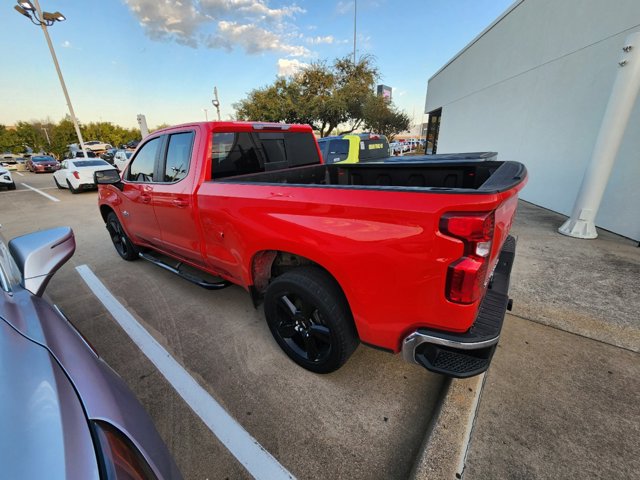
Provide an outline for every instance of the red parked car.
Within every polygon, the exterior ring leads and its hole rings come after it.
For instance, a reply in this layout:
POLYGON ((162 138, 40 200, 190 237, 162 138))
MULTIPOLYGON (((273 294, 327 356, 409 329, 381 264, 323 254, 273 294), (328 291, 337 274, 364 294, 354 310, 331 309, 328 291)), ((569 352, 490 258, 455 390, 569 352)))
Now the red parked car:
POLYGON ((26 163, 26 168, 30 171, 35 173, 48 172, 54 172, 60 168, 60 163, 50 156, 35 155, 29 158, 26 163))
POLYGON ((437 162, 324 164, 310 126, 237 122, 207 122, 182 125, 157 131, 145 138, 121 175, 115 170, 95 173, 99 191, 99 208, 118 254, 126 260, 144 258, 206 288, 217 289, 234 283, 249 291, 256 305, 264 300, 265 318, 276 341, 289 357, 308 370, 325 374, 342 366, 360 342, 393 352, 432 371, 461 378, 486 371, 497 345, 506 309, 510 306, 508 283, 515 252, 515 240, 508 235, 517 206, 517 195, 526 183, 527 171, 522 164, 510 161, 451 159, 437 162), (199 278, 179 267, 186 264, 221 278, 218 283, 199 278), (178 260, 174 262, 163 261, 159 254, 178 260))

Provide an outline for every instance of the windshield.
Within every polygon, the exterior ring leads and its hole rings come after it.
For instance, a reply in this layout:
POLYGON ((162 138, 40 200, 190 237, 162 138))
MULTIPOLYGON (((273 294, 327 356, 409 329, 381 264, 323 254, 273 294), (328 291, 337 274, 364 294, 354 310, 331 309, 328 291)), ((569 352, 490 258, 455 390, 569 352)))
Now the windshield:
POLYGON ((50 162, 55 160, 52 157, 48 156, 39 156, 37 157, 32 157, 32 161, 35 162, 50 162))

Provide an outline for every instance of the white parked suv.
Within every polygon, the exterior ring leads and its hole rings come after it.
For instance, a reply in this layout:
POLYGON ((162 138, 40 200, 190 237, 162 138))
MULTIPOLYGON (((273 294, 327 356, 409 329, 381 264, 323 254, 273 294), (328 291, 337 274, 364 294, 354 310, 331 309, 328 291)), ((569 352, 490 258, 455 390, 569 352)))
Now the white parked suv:
POLYGON ((0 165, 0 186, 4 186, 8 188, 8 190, 15 190, 16 186, 12 177, 11 173, 4 167, 0 165))

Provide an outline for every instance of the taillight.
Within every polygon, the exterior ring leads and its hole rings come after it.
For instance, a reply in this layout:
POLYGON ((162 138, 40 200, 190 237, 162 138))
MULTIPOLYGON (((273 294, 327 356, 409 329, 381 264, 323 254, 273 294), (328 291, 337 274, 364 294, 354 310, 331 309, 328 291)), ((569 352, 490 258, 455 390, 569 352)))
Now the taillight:
POLYGON ((92 424, 94 428, 95 438, 99 454, 101 474, 100 478, 104 478, 108 480, 157 480, 156 476, 142 455, 129 439, 121 432, 106 422, 98 421, 94 421, 92 424))
POLYGON ((478 300, 484 292, 489 271, 489 258, 491 251, 494 229, 494 212, 472 213, 446 213, 440 220, 440 231, 446 235, 462 240, 464 247, 464 255, 449 265, 447 274, 446 295, 449 300, 456 303, 469 304, 478 300))
POLYGON ((80 179, 79 172, 77 171, 73 171, 72 174, 76 179, 80 179))

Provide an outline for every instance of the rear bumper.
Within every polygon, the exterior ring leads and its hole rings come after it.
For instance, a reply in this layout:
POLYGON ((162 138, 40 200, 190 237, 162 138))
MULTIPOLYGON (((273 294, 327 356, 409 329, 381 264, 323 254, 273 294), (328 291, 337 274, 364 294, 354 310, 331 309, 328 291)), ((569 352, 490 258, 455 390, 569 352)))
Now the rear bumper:
POLYGON ((419 329, 408 335, 402 342, 402 354, 404 359, 412 363, 416 363, 433 372, 459 378, 475 376, 487 370, 498 342, 506 311, 512 306, 508 296, 509 280, 515 255, 516 239, 510 235, 504 244, 489 287, 481 304, 475 321, 468 331, 461 333, 453 333, 435 330, 419 329))

